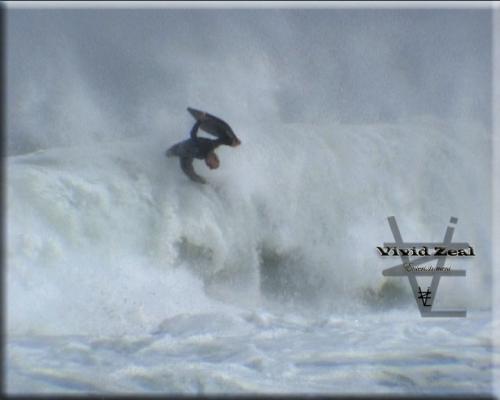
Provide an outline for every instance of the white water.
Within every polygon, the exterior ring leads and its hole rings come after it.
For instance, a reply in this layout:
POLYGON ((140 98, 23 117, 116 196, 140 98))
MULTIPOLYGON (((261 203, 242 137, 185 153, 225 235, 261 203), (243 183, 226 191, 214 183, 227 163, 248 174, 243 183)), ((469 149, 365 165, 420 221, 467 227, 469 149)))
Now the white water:
MULTIPOLYGON (((194 184, 182 174, 176 160, 164 157, 165 149, 186 136, 192 121, 186 116, 157 117, 163 127, 134 138, 105 130, 110 126, 94 121, 106 139, 92 144, 93 132, 73 140, 70 133, 45 133, 37 151, 7 157, 7 355, 7 389, 14 393, 121 392, 212 393, 230 392, 415 393, 490 393, 492 372, 490 329, 491 286, 490 227, 491 204, 490 135, 484 125, 471 118, 408 117, 389 123, 371 122, 343 123, 327 118, 311 122, 293 123, 278 114, 269 99, 251 102, 244 111, 227 103, 186 103, 226 118, 242 141, 240 148, 220 148, 221 168, 211 172, 199 161, 194 168, 210 182, 204 186, 194 184), (453 240, 473 243, 477 258, 452 261, 452 268, 467 269, 466 278, 442 278, 435 308, 468 308, 468 319, 421 319, 405 278, 383 278, 382 270, 396 264, 398 259, 384 260, 377 255, 375 247, 393 239, 386 218, 395 215, 405 241, 440 241, 451 215, 459 218, 453 240), (266 119, 254 119, 261 107, 266 109, 266 119)), ((258 75, 263 94, 273 86, 264 62, 258 75)), ((34 127, 19 142, 37 143, 34 127)), ((205 82, 199 93, 210 94, 210 83, 205 82)), ((87 115, 104 115, 91 105, 87 115)), ((79 132, 85 132, 85 123, 80 120, 79 132)), ((191 94, 186 102, 200 97, 191 94)))
MULTIPOLYGON (((391 370, 358 365, 355 360, 368 360, 385 365, 405 365, 411 358, 444 357, 443 365, 466 362, 434 352, 434 344, 425 352, 411 341, 428 342, 423 325, 445 336, 445 350, 473 346, 463 357, 480 357, 479 368, 485 368, 488 345, 488 314, 473 311, 489 307, 488 289, 489 273, 486 262, 486 231, 474 221, 485 221, 485 208, 476 207, 476 192, 487 190, 483 181, 471 177, 486 175, 486 165, 460 163, 460 148, 450 158, 444 130, 414 124, 403 126, 325 127, 293 126, 269 128, 274 134, 255 143, 243 130, 241 148, 220 150, 221 169, 210 173, 201 162, 195 167, 211 181, 207 186, 194 185, 181 172, 175 160, 165 158, 162 151, 171 143, 162 137, 115 143, 109 146, 56 149, 8 158, 7 296, 9 332, 13 390, 165 391, 170 392, 267 391, 336 392, 337 379, 346 382, 340 391, 404 391, 405 387, 432 392, 427 375, 407 381, 391 370), (453 286, 443 278, 436 307, 468 308, 472 320, 447 322, 421 321, 406 280, 382 277, 382 270, 394 264, 378 258, 374 247, 392 239, 384 216, 397 215, 405 240, 440 240, 448 221, 437 216, 457 215, 458 209, 467 213, 460 213, 455 239, 473 242, 479 260, 456 262, 468 270, 466 279, 451 278, 453 286), (345 369, 353 363, 369 376, 365 388, 349 385, 345 369), (434 142, 428 153, 414 146, 414 131, 427 132, 434 142), (180 359, 187 370, 197 368, 196 378, 172 366, 157 353, 180 359), (379 341, 395 342, 406 355, 393 359, 379 341), (55 347, 62 352, 56 366, 34 358, 41 351, 50 361, 55 347), (385 328, 386 312, 397 323, 401 338, 385 328), (400 172, 409 158, 417 161, 412 174, 408 177, 400 172), (441 178, 431 173, 442 160, 450 160, 441 178), (290 373, 281 385, 265 374, 290 373), (461 338, 461 329, 478 330, 476 336, 461 338), (112 371, 117 377, 95 384, 96 376, 108 376, 112 371), (409 155, 402 152, 412 142, 413 148, 409 155), (358 349, 357 341, 365 343, 366 350, 358 349), (224 372, 213 370, 214 361, 224 372), (322 139, 310 142, 310 134, 322 139), (154 335, 159 330, 168 340, 154 335)), ((488 381, 484 378, 455 386, 457 374, 462 382, 468 371, 451 372, 441 391, 488 392, 488 381)))

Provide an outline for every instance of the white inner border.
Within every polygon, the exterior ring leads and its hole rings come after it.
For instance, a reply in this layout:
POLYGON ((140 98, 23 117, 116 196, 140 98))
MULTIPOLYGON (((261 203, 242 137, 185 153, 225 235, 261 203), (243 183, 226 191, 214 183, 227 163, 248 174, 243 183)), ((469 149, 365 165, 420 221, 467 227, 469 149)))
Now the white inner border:
POLYGON ((32 8, 117 8, 139 9, 150 8, 175 8, 184 9, 188 8, 209 9, 225 8, 230 9, 270 9, 283 8, 292 9, 331 8, 354 9, 395 9, 399 8, 408 9, 427 9, 432 8, 447 9, 488 8, 493 10, 492 42, 493 48, 492 83, 493 87, 492 110, 493 125, 492 150, 492 247, 493 288, 492 311, 493 323, 492 340, 495 350, 492 355, 493 367, 493 393, 500 399, 500 291, 496 289, 500 286, 500 114, 500 67, 500 12, 500 1, 354 1, 295 1, 291 2, 285 1, 70 1, 5 1, 7 9, 32 8))
POLYGON ((498 113, 500 110, 500 73, 499 69, 500 63, 500 2, 494 2, 493 19, 493 61, 492 72, 493 96, 492 103, 493 131, 492 144, 493 148, 492 161, 492 192, 493 196, 492 203, 492 244, 493 292, 493 324, 492 339, 495 350, 493 354, 493 389, 495 394, 500 398, 500 323, 500 293, 499 289, 500 279, 500 116, 498 113))
POLYGON ((90 7, 97 8, 196 8, 204 9, 209 8, 241 8, 258 9, 287 8, 352 8, 356 9, 375 8, 463 8, 490 8, 494 7, 493 3, 499 3, 495 1, 431 1, 360 1, 70 1, 6 1, 8 8, 86 8, 90 7))

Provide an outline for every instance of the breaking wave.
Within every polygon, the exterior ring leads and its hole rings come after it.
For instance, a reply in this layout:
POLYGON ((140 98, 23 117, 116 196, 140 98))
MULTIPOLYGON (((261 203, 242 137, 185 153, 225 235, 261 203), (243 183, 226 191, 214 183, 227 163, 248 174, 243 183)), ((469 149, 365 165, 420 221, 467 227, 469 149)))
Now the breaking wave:
POLYGON ((70 333, 135 333, 152 330, 163 320, 177 315, 268 308, 286 312, 336 314, 359 312, 376 307, 399 307, 413 302, 406 279, 382 277, 382 270, 397 263, 378 257, 375 247, 393 239, 385 217, 395 215, 405 240, 441 241, 450 215, 459 218, 454 239, 472 242, 478 255, 473 263, 459 260, 452 266, 467 268, 467 279, 454 278, 440 286, 444 299, 457 308, 467 298, 467 307, 487 307, 483 297, 471 295, 489 290, 489 230, 483 223, 489 220, 490 199, 477 194, 489 193, 489 163, 469 151, 488 147, 488 135, 475 125, 450 126, 435 120, 417 120, 406 123, 379 125, 305 124, 257 123, 239 126, 238 120, 230 122, 244 144, 238 148, 220 148, 221 168, 211 172, 199 161, 194 166, 210 183, 206 185, 194 184, 181 173, 177 159, 164 158, 164 149, 186 134, 173 128, 165 135, 154 135, 96 145, 55 148, 7 158, 7 303, 9 332, 70 333))

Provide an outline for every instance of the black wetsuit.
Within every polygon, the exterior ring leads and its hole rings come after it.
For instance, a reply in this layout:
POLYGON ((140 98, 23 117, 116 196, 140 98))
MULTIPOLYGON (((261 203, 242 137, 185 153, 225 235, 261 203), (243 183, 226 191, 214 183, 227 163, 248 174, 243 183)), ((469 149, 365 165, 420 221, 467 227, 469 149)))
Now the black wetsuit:
POLYGON ((198 120, 194 125, 190 133, 190 139, 177 143, 167 150, 166 155, 170 157, 176 156, 180 157, 180 164, 182 171, 192 180, 201 183, 206 183, 203 177, 200 176, 195 173, 192 163, 194 158, 200 159, 204 159, 219 146, 223 144, 229 144, 231 143, 229 139, 222 138, 214 140, 206 138, 197 137, 197 132, 201 123, 198 120))

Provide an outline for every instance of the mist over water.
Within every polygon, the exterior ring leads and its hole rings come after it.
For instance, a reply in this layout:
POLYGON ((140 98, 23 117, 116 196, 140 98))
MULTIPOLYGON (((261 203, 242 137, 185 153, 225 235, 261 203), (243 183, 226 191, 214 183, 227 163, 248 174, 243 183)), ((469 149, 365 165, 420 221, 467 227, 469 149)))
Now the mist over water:
POLYGON ((442 241, 450 215, 459 219, 453 240, 473 243, 477 256, 473 261, 459 259, 451 266, 467 269, 467 278, 441 279, 439 306, 474 309, 490 308, 491 110, 491 16, 488 10, 172 10, 105 10, 9 9, 7 51, 7 280, 8 332, 117 334, 150 332, 167 317, 208 312, 235 313, 242 309, 343 316, 375 310, 407 307, 418 313, 406 279, 382 277, 382 270, 398 263, 380 259, 374 247, 393 240, 386 217, 395 214, 405 241, 442 241), (193 122, 185 107, 202 109, 227 120, 243 143, 239 148, 220 148, 221 168, 210 172, 200 161, 194 168, 210 182, 205 186, 194 185, 182 174, 176 160, 164 158, 164 149, 186 137, 193 122))
MULTIPOLYGON (((356 10, 340 9, 318 10, 207 10, 162 8, 151 10, 89 9, 69 10, 47 9, 8 9, 8 101, 8 154, 19 154, 42 148, 94 143, 161 132, 166 137, 184 134, 192 119, 185 111, 186 105, 207 107, 235 124, 239 130, 250 128, 256 121, 311 123, 393 123, 411 118, 429 115, 449 121, 464 120, 477 122, 488 128, 491 117, 491 16, 489 10, 356 10)), ((268 133, 250 130, 252 137, 268 133)))

